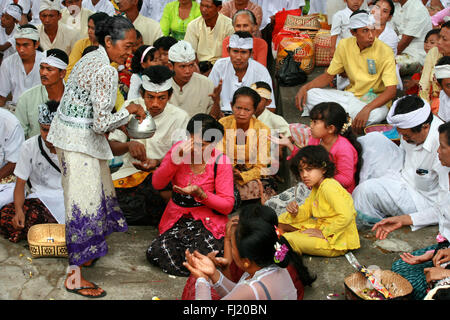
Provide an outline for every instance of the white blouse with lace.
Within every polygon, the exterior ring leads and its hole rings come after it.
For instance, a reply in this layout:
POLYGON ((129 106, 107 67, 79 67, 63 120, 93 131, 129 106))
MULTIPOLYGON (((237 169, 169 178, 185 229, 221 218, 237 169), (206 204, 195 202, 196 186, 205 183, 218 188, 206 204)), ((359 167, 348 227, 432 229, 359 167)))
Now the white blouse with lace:
POLYGON ((65 150, 84 153, 96 158, 104 160, 112 159, 113 155, 107 140, 104 134, 113 130, 127 123, 129 114, 125 107, 116 113, 112 113, 117 95, 118 79, 117 70, 111 66, 109 58, 104 47, 100 46, 97 50, 87 54, 75 65, 68 79, 62 99, 48 135, 48 139, 54 146, 65 150))
POLYGON ((195 295, 196 300, 211 300, 211 287, 213 287, 223 300, 297 300, 297 291, 287 270, 274 265, 259 269, 251 279, 246 279, 250 276, 246 271, 242 276, 238 283, 233 282, 220 273, 220 278, 215 285, 203 278, 198 278, 195 287, 196 294, 195 295))

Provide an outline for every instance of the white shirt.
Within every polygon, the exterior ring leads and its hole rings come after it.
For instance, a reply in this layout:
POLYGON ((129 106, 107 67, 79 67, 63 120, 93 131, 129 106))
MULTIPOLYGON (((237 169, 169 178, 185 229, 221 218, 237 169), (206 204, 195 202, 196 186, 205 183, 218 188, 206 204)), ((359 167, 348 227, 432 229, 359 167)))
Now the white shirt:
POLYGON ((159 22, 162 16, 165 5, 170 2, 172 2, 175 0, 144 0, 140 12, 140 14, 159 22))
POLYGON ((439 102, 440 100, 439 107, 438 116, 445 122, 446 122, 450 121, 450 97, 448 97, 446 93, 442 90, 440 91, 439 102))
POLYGON ((330 31, 331 36, 333 36, 337 35, 338 37, 337 36, 336 47, 340 39, 342 39, 351 37, 352 35, 350 31, 350 20, 349 22, 350 17, 353 12, 347 7, 346 8, 335 13, 333 17, 331 30, 330 31))
POLYGON ((432 28, 431 18, 428 11, 424 5, 423 5, 421 0, 408 0, 402 7, 399 3, 395 3, 395 10, 394 15, 391 21, 395 31, 397 32, 399 36, 406 35, 414 37, 408 47, 403 50, 403 54, 408 54, 423 65, 426 54, 423 46, 425 37, 426 35, 432 28))
POLYGON ((264 29, 267 25, 271 22, 270 17, 275 15, 278 12, 284 9, 287 10, 299 9, 301 6, 305 6, 305 0, 275 0, 277 1, 269 0, 252 0, 252 2, 258 5, 262 8, 263 14, 262 22, 261 23, 260 30, 264 29))
POLYGON ((148 45, 152 45, 159 38, 163 36, 162 31, 158 22, 152 19, 139 14, 137 18, 133 22, 134 27, 142 34, 143 44, 148 45))
POLYGON ((261 63, 249 58, 247 71, 240 83, 237 76, 236 76, 234 68, 229 57, 225 57, 217 60, 213 67, 209 77, 213 82, 215 87, 217 87, 221 78, 223 81, 221 95, 221 111, 231 111, 231 102, 235 91, 239 88, 245 86, 249 87, 254 83, 258 81, 263 81, 269 84, 272 89, 272 102, 269 108, 276 108, 274 101, 275 101, 273 93, 272 79, 267 69, 261 63))
POLYGON ((0 67, 0 96, 7 97, 9 93, 12 93, 12 101, 15 105, 19 97, 24 91, 41 83, 39 71, 40 67, 40 62, 44 56, 43 52, 37 51, 36 52, 35 62, 32 70, 27 75, 26 73, 21 59, 17 52, 5 59, 3 61, 0 67))
POLYGON ((273 131, 271 130, 279 130, 277 131, 287 137, 290 137, 291 135, 290 131, 289 124, 282 116, 278 115, 267 109, 266 109, 256 118, 259 120, 269 127, 272 133, 273 131))
MULTIPOLYGON (((185 132, 187 124, 190 118, 186 112, 178 107, 168 103, 162 113, 154 117, 153 118, 157 129, 152 137, 147 139, 132 139, 133 141, 137 141, 145 145, 147 157, 151 159, 163 159, 165 155, 175 143, 186 138, 185 132)), ((123 157, 123 164, 119 170, 112 175, 113 180, 124 178, 133 174, 134 174, 140 171, 133 166, 132 162, 136 160, 131 157, 130 153, 126 153, 123 157)), ((123 131, 119 130, 114 130, 109 136, 109 140, 123 142, 127 142, 127 137, 123 131)), ((126 107, 129 103, 133 102, 142 105, 145 109, 145 104, 144 99, 140 98, 135 100, 127 100, 122 108, 126 107)))
POLYGON ((8 162, 15 163, 19 160, 20 148, 25 139, 24 140, 24 135, 23 130, 17 118, 11 112, 4 108, 0 108, 0 168, 3 168, 8 162))
MULTIPOLYGON (((448 177, 444 183, 439 183, 439 176, 448 172, 448 168, 443 167, 438 158, 437 150, 439 147, 439 136, 438 127, 444 122, 435 116, 433 116, 433 120, 430 127, 428 135, 424 143, 420 145, 409 144, 401 138, 400 148, 405 150, 405 156, 404 165, 401 174, 402 178, 418 193, 431 204, 436 203, 439 191, 441 189, 449 191, 449 182, 448 177), (419 169, 423 169, 428 170, 428 174, 420 175, 415 172, 419 169)), ((417 202, 416 207, 418 211, 425 209, 422 202, 417 202)), ((413 197, 414 201, 418 201, 419 197, 413 197)))
POLYGON ((16 52, 14 35, 15 31, 15 29, 8 35, 6 34, 6 30, 2 27, 0 27, 0 44, 4 44, 7 42, 8 42, 12 45, 7 50, 3 51, 3 59, 4 59, 13 54, 16 52))
POLYGON ((397 50, 399 39, 396 33, 392 28, 391 26, 387 25, 386 24, 384 31, 380 34, 378 38, 389 46, 393 49, 395 55, 397 54, 397 50))
POLYGON ((94 6, 91 0, 83 0, 82 3, 82 7, 83 7, 94 12, 104 12, 111 16, 115 16, 115 9, 113 4, 108 0, 101 0, 94 6))
POLYGON ((30 24, 32 24, 36 26, 42 24, 39 17, 40 7, 40 0, 31 0, 31 7, 32 19, 30 22, 30 24))
POLYGON ((62 50, 69 56, 76 41, 78 41, 81 35, 79 31, 73 29, 60 21, 58 23, 58 28, 56 36, 52 42, 45 31, 44 26, 42 25, 37 26, 40 34, 40 45, 45 51, 51 49, 57 48, 62 50))

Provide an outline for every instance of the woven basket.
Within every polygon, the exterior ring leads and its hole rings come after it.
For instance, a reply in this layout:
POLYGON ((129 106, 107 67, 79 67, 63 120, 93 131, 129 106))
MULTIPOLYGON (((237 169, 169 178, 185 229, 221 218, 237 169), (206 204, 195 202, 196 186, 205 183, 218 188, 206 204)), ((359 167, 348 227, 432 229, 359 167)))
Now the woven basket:
POLYGON ((328 30, 321 29, 317 33, 314 39, 315 55, 315 66, 328 66, 333 58, 332 53, 331 35, 328 30))
POLYGON ((292 15, 288 15, 285 21, 284 27, 287 28, 297 29, 314 30, 318 31, 321 27, 321 24, 317 15, 296 16, 292 15))
MULTIPOLYGON (((412 299, 412 294, 413 288, 409 281, 403 277, 396 273, 389 270, 381 270, 381 282, 388 290, 394 297, 388 300, 408 300, 412 299)), ((344 282, 345 286, 345 294, 346 300, 367 300, 359 294, 363 289, 367 288, 367 279, 361 272, 356 272, 346 277, 344 282)))
POLYGON ((28 232, 28 242, 31 255, 36 258, 39 257, 67 257, 68 255, 65 238, 65 224, 39 224, 31 227, 28 232))

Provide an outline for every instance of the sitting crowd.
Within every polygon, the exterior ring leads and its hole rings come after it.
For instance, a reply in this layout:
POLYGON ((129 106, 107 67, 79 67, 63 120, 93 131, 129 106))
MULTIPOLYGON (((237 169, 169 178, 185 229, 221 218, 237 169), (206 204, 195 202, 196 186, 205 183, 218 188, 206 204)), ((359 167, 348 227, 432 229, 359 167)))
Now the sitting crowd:
MULTIPOLYGON (((172 275, 188 277, 182 299, 303 299, 305 288, 316 280, 302 261, 303 255, 338 257, 361 247, 359 231, 370 228, 381 241, 398 228, 408 226, 414 230, 437 224, 436 243, 414 252, 402 254, 391 269, 412 283, 414 299, 431 298, 439 288, 449 290, 450 280, 450 219, 449 215, 450 129, 450 10, 445 1, 399 0, 274 1, 266 0, 182 0, 170 1, 136 0, 66 0, 62 2, 47 0, 18 2, 6 0, 0 2, 0 234, 14 243, 27 239, 28 230, 34 225, 56 223, 65 225, 69 266, 89 267, 109 252, 105 237, 114 232, 125 232, 130 224, 158 227, 158 233, 144 254, 149 263, 172 275), (290 123, 283 117, 277 98, 277 85, 272 69, 272 33, 276 12, 300 9, 306 14, 319 13, 326 15, 330 26, 332 60, 320 75, 300 86, 292 104, 309 123, 290 123), (132 120, 143 121, 152 120, 157 130, 147 138, 133 136, 127 125, 132 120), (279 167, 285 167, 298 181, 283 191, 279 167), (383 125, 388 131, 366 132, 372 125, 383 125)), ((82 277, 75 283, 70 272, 63 286, 70 292, 91 298, 105 297, 106 291, 82 277)))

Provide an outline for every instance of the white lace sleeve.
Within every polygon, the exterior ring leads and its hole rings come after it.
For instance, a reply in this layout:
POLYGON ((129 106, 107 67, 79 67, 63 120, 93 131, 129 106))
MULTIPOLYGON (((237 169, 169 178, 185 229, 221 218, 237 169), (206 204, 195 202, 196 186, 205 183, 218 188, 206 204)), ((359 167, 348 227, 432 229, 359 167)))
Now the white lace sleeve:
POLYGON ((195 300, 212 300, 211 293, 211 286, 209 282, 204 278, 197 278, 195 285, 195 300))
POLYGON ((92 85, 91 97, 92 101, 94 121, 93 124, 93 131, 100 134, 111 131, 127 123, 129 113, 127 109, 123 108, 118 112, 113 114, 111 112, 115 105, 117 90, 117 81, 118 77, 116 69, 106 66, 97 71, 94 83, 92 85))

